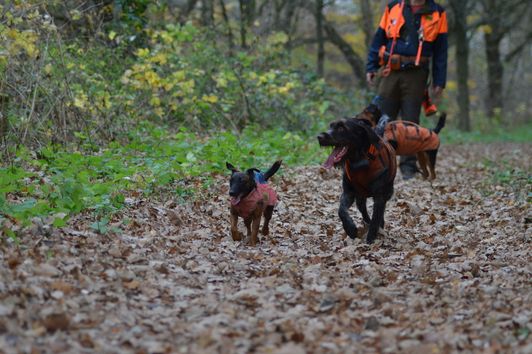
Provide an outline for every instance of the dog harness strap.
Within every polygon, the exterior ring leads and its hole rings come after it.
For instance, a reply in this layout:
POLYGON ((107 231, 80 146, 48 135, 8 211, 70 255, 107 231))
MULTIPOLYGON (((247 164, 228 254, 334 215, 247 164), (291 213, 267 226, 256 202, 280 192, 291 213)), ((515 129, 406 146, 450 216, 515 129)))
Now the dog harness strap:
POLYGON ((395 123, 393 123, 392 125, 391 123, 392 130, 393 140, 397 141, 397 139, 396 132, 397 128, 395 123))
POLYGON ((372 144, 368 150, 368 151, 367 155, 370 160, 374 160, 378 152, 376 146, 372 144))
POLYGON ((395 155, 391 146, 383 140, 377 145, 371 144, 366 155, 370 155, 370 152, 374 154, 373 159, 368 159, 369 164, 367 168, 362 169, 358 169, 355 171, 351 170, 351 165, 349 160, 345 161, 344 169, 347 179, 356 190, 363 195, 368 196, 371 194, 370 187, 371 183, 377 179, 385 173, 387 174, 388 180, 393 180, 395 178, 396 168, 395 155))
POLYGON ((397 167, 396 166, 396 160, 395 156, 392 156, 391 149, 393 149, 387 142, 386 145, 386 152, 388 160, 390 163, 390 168, 388 169, 389 177, 388 175, 389 181, 392 181, 395 177, 397 167))
POLYGON ((350 165, 349 159, 346 159, 345 162, 344 167, 347 177, 350 182, 352 181, 352 177, 351 177, 349 165, 350 165))

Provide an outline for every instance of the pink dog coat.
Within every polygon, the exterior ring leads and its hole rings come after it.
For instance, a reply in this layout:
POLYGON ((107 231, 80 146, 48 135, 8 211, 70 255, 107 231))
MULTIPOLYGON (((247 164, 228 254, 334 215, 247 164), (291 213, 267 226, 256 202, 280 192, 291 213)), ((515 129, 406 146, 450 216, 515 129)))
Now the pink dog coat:
POLYGON ((235 204, 235 199, 231 197, 231 203, 233 207, 236 211, 238 215, 244 218, 249 217, 251 213, 255 208, 256 204, 263 199, 264 194, 267 194, 268 198, 267 203, 268 206, 275 206, 278 200, 277 195, 273 188, 268 184, 257 184, 255 189, 252 192, 235 204))

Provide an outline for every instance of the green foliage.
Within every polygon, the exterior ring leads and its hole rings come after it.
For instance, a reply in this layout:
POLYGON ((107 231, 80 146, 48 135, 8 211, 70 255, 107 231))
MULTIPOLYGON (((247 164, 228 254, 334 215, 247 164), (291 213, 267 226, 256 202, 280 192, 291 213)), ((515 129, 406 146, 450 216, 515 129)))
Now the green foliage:
POLYGON ((225 127, 241 129, 249 124, 259 124, 264 127, 285 127, 291 129, 307 129, 330 112, 331 103, 336 101, 339 95, 323 81, 303 73, 286 68, 286 52, 282 44, 287 40, 286 35, 278 33, 272 35, 259 50, 228 53, 228 49, 213 43, 212 34, 188 24, 183 26, 167 25, 165 29, 155 30, 151 33, 149 46, 136 51, 136 60, 125 72, 121 81, 128 92, 128 110, 133 116, 178 125, 184 123, 196 129, 225 127))
POLYGON ((50 146, 33 153, 23 148, 18 149, 13 165, 0 169, 0 220, 7 217, 27 226, 34 217, 51 218, 53 226, 64 226, 69 216, 88 209, 99 218, 91 227, 98 232, 108 232, 109 215, 123 208, 127 195, 132 191, 139 192, 146 196, 163 193, 185 199, 192 198, 199 188, 207 188, 212 181, 210 173, 225 173, 225 161, 230 161, 239 166, 266 168, 276 159, 283 159, 286 165, 313 164, 325 158, 312 137, 301 133, 288 133, 280 129, 263 131, 257 126, 246 127, 240 135, 223 131, 210 138, 204 138, 185 129, 172 133, 167 129, 143 121, 137 130, 130 132, 130 143, 123 145, 111 142, 106 149, 94 153, 70 152, 50 146), (185 183, 191 177, 198 177, 202 184, 191 187, 185 183))
POLYGON ((9 134, 6 141, 10 146, 20 144, 38 146, 76 141, 84 149, 97 149, 101 144, 127 135, 129 130, 144 121, 150 121, 176 130, 185 125, 195 131, 226 129, 239 132, 248 125, 255 124, 267 129, 283 128, 310 131, 324 120, 329 120, 336 116, 352 113, 354 104, 358 102, 357 95, 342 94, 308 71, 300 71, 292 68, 284 45, 288 39, 284 33, 273 33, 253 49, 243 50, 228 47, 218 40, 219 34, 188 24, 151 25, 143 20, 147 12, 153 14, 147 1, 127 1, 115 2, 124 18, 118 24, 111 23, 97 34, 98 42, 77 38, 61 39, 54 24, 43 20, 38 7, 32 8, 32 22, 27 23, 37 30, 26 30, 20 19, 27 10, 22 4, 9 9, 5 16, 12 19, 13 28, 0 27, 0 43, 9 50, 0 52, 0 59, 5 72, 0 83, 8 100, 9 134))

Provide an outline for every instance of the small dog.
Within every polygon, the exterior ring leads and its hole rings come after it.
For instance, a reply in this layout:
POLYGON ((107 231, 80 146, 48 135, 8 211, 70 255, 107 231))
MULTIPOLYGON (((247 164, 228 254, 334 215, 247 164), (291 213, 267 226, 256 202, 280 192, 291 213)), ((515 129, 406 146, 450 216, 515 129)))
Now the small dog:
POLYGON ((251 245, 255 246, 258 241, 258 234, 261 218, 264 214, 264 222, 262 230, 263 235, 269 235, 269 222, 272 216, 274 207, 278 199, 276 192, 267 182, 277 171, 280 168, 282 161, 277 161, 264 173, 255 168, 251 168, 243 172, 238 171, 233 165, 227 162, 226 167, 231 171, 230 186, 229 194, 231 198, 230 212, 231 218, 231 235, 234 241, 240 241, 242 237, 237 228, 238 217, 242 217, 247 230, 247 235, 251 245))
POLYGON ((434 129, 431 130, 408 121, 399 120, 390 122, 390 118, 384 115, 376 105, 371 104, 355 117, 359 119, 376 129, 377 133, 382 136, 394 147, 397 156, 410 155, 416 155, 421 169, 420 171, 424 179, 434 180, 436 177, 435 168, 437 155, 440 144, 440 140, 438 134, 445 125, 446 117, 446 113, 442 113, 434 129))
POLYGON ((345 231, 349 237, 354 239, 358 235, 357 227, 349 215, 348 210, 356 200, 357 209, 361 212, 364 222, 370 226, 366 238, 367 243, 374 243, 379 227, 384 227, 384 215, 386 204, 393 194, 393 184, 397 169, 395 152, 391 146, 377 135, 371 127, 357 119, 350 118, 332 122, 328 131, 317 135, 320 146, 325 147, 332 146, 334 149, 323 166, 328 169, 334 166, 343 167, 342 192, 338 214, 341 220, 345 231), (370 196, 374 199, 373 213, 371 220, 368 214, 366 203, 370 196))

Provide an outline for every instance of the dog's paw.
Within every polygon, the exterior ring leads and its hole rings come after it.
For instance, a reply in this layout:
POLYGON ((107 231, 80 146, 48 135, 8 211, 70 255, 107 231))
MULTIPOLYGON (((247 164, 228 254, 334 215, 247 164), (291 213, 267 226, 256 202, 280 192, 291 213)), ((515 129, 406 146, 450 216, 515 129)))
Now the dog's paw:
POLYGON ((254 239, 253 237, 248 237, 246 240, 246 245, 254 247, 259 243, 261 242, 261 240, 258 236, 254 239))
POLYGON ((369 245, 374 244, 376 238, 372 238, 366 237, 366 243, 369 245))
POLYGON ((244 236, 242 232, 238 231, 232 231, 231 234, 232 239, 235 241, 242 241, 242 240, 244 236))
POLYGON ((351 239, 355 239, 358 235, 358 231, 355 225, 347 225, 344 229, 346 233, 351 239))
POLYGON ((358 229, 358 237, 362 239, 367 236, 367 233, 369 228, 369 224, 366 224, 364 221, 363 224, 362 228, 358 229))
POLYGON ((241 232, 237 231, 231 231, 231 237, 233 240, 234 241, 242 241, 242 236, 243 236, 241 232))

